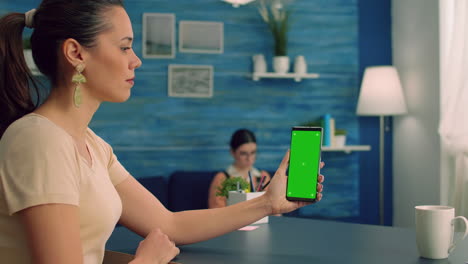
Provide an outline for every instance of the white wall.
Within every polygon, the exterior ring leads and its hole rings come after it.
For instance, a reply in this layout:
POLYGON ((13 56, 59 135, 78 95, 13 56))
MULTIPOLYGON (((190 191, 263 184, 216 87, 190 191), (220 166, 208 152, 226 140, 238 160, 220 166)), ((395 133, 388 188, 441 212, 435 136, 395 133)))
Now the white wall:
POLYGON ((404 227, 414 227, 414 206, 425 204, 440 204, 440 179, 439 175, 440 161, 440 152, 438 131, 439 111, 439 16, 438 0, 392 0, 392 29, 393 61, 399 72, 408 106, 409 113, 404 116, 394 118, 393 178, 394 190, 393 196, 394 206, 394 225, 404 227))

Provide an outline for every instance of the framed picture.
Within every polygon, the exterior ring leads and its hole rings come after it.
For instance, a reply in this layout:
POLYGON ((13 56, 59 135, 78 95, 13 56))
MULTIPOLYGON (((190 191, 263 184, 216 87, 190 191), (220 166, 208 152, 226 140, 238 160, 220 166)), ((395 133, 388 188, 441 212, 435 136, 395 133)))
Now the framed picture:
POLYGON ((174 14, 162 13, 143 13, 143 26, 142 30, 143 34, 142 39, 143 49, 142 47, 143 58, 175 58, 175 18, 174 14))
POLYGON ((213 22, 191 21, 179 21, 179 51, 187 53, 223 53, 224 45, 224 39, 223 30, 224 24, 221 22, 213 22))
POLYGON ((213 96, 213 66, 209 65, 177 65, 173 64, 169 65, 168 74, 168 95, 174 97, 198 97, 202 98, 204 97, 209 98, 213 96))

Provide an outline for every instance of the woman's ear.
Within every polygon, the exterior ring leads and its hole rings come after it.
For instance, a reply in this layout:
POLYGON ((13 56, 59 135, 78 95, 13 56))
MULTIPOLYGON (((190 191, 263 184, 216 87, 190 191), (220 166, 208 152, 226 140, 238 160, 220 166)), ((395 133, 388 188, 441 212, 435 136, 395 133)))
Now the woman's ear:
POLYGON ((62 46, 62 50, 64 57, 65 60, 73 66, 75 66, 84 62, 84 55, 83 53, 85 52, 83 46, 74 39, 73 38, 69 38, 64 41, 64 42, 62 46))

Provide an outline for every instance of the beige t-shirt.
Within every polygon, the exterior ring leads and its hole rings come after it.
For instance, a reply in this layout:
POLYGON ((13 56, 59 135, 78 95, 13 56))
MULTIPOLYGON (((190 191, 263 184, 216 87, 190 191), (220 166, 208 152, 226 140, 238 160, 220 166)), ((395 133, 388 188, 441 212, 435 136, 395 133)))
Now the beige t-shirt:
POLYGON ((122 205, 120 198, 114 186, 123 181, 129 174, 118 161, 109 145, 88 128, 86 137, 86 141, 92 160, 90 166, 80 154, 71 136, 61 128, 43 116, 32 113, 27 115, 13 123, 6 131, 0 141, 0 247, 12 248, 12 252, 21 252, 21 254, 11 254, 10 258, 17 263, 26 263, 29 255, 24 232, 15 213, 23 209, 40 204, 59 203, 79 206, 80 212, 80 233, 83 249, 84 263, 89 264, 102 263, 105 245, 121 215, 122 205))

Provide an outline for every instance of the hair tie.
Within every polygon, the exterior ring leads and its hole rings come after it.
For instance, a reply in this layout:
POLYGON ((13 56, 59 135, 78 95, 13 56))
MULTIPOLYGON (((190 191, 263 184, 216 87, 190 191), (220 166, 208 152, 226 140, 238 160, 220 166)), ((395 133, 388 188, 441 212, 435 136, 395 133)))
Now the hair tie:
POLYGON ((33 9, 29 10, 29 11, 25 13, 25 26, 29 28, 33 28, 33 19, 36 12, 36 9, 33 9))

